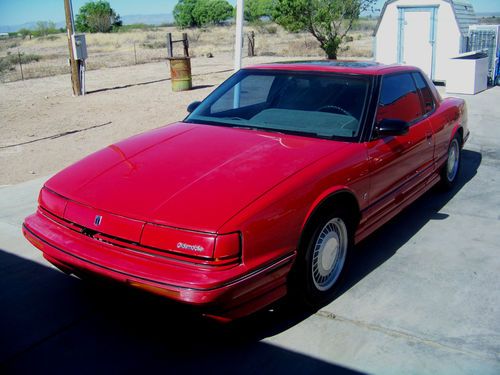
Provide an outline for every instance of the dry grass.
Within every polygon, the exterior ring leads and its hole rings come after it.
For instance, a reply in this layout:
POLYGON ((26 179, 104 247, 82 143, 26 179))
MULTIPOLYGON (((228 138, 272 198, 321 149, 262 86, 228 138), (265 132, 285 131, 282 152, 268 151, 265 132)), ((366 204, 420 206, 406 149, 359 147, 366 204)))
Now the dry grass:
MULTIPOLYGON (((181 31, 173 27, 161 27, 159 28, 107 34, 87 34, 87 44, 89 56, 86 68, 90 70, 108 67, 115 67, 152 62, 165 59, 166 55, 165 41, 167 32, 172 32, 174 37, 180 37, 181 31)), ((18 49, 23 53, 41 56, 39 62, 34 61, 23 66, 24 78, 36 78, 70 72, 67 60, 68 50, 66 34, 59 34, 43 38, 34 38, 30 40, 10 39, 0 41, 0 57, 16 53, 18 49)), ((325 57, 317 41, 308 33, 288 33, 278 26, 273 24, 245 27, 245 33, 254 30, 256 43, 255 51, 258 56, 316 57, 325 57)), ((194 57, 213 55, 232 55, 234 40, 234 25, 199 29, 187 30, 190 46, 190 54, 194 57)), ((372 56, 372 40, 370 26, 364 25, 352 33, 353 41, 342 47, 341 58, 368 58, 372 56)), ((3 83, 21 79, 19 66, 15 66, 8 70, 4 70, 0 75, 0 79, 3 83)), ((180 45, 175 45, 174 50, 181 54, 180 45)), ((243 53, 246 53, 246 39, 243 53)))

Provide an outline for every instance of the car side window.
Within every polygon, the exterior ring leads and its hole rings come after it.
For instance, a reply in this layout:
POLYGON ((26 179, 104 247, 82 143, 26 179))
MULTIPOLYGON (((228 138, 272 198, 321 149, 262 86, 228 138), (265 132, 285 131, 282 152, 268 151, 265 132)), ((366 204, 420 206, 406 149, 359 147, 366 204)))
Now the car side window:
POLYGON ((435 105, 433 96, 431 90, 426 82, 420 73, 414 72, 416 73, 412 73, 416 83, 416 85, 419 90, 420 91, 424 107, 424 115, 434 110, 435 105))
POLYGON ((417 119, 423 115, 422 111, 422 107, 419 95, 413 79, 410 73, 390 75, 383 77, 379 101, 376 118, 377 123, 384 119, 396 119, 405 121, 409 123, 417 119))

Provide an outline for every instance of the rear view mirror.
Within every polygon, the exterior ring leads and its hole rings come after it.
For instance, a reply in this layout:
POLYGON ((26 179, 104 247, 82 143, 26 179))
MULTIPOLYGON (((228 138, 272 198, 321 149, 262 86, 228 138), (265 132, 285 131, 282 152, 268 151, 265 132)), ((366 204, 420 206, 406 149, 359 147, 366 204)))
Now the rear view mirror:
POLYGON ((376 131, 379 136, 395 136, 407 134, 409 129, 409 125, 406 121, 395 119, 384 119, 376 126, 376 131))
POLYGON ((196 101, 191 103, 187 106, 187 109, 188 113, 192 113, 201 103, 200 101, 196 101))

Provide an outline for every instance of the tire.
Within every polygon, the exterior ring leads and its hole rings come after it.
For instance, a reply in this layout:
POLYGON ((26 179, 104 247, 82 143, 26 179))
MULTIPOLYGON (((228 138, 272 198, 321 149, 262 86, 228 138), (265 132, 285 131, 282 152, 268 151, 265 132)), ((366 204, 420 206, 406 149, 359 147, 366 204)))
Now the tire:
POLYGON ((441 170, 441 186, 443 190, 451 190, 455 186, 460 172, 461 166, 461 138, 459 134, 456 134, 450 143, 447 153, 447 157, 446 161, 441 170))
POLYGON ((305 235, 302 248, 299 249, 292 292, 308 307, 316 308, 334 298, 344 280, 351 258, 353 239, 353 226, 349 213, 341 209, 337 209, 326 214, 318 215, 317 219, 311 223, 309 231, 305 235))

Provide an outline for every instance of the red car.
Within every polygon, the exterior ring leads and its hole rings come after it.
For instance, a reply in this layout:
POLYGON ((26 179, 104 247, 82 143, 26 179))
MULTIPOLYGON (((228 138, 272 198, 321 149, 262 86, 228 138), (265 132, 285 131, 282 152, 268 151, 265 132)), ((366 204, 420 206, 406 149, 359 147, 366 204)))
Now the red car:
POLYGON ((201 307, 206 314, 229 319, 241 317, 269 305, 291 291, 308 304, 317 305, 331 299, 345 275, 354 245, 366 237, 439 182, 446 187, 453 186, 459 172, 461 149, 468 136, 466 107, 463 100, 455 98, 442 99, 429 79, 417 68, 405 66, 386 66, 368 62, 331 62, 323 61, 261 65, 242 69, 223 83, 203 101, 190 104, 188 117, 183 121, 135 136, 101 150, 65 169, 47 181, 40 193, 38 212, 26 218, 22 231, 28 240, 43 252, 46 259, 66 273, 100 275, 182 302, 201 307))

